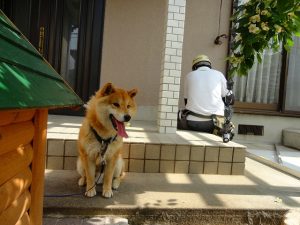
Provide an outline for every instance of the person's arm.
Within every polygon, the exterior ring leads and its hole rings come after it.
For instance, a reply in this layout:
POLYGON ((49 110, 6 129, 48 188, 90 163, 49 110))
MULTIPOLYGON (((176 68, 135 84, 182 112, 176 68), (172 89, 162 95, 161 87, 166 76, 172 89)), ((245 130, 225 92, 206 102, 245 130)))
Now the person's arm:
POLYGON ((221 93, 222 96, 220 97, 224 98, 227 94, 228 92, 227 85, 227 81, 224 75, 221 73, 221 90, 222 88, 221 93))
POLYGON ((227 85, 228 93, 226 97, 226 103, 232 105, 234 105, 235 100, 235 96, 233 92, 233 83, 234 85, 233 79, 232 81, 231 79, 227 81, 227 85))
POLYGON ((225 105, 234 105, 235 97, 233 92, 232 87, 233 84, 229 83, 231 81, 227 81, 224 76, 224 80, 221 82, 223 83, 222 88, 223 89, 222 92, 222 99, 225 105))

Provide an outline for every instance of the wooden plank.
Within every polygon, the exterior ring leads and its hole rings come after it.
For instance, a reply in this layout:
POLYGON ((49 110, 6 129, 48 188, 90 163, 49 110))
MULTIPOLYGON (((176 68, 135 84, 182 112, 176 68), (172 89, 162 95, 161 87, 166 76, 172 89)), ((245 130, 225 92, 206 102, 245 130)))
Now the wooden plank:
POLYGON ((35 127, 35 132, 33 142, 33 148, 34 152, 32 164, 32 180, 31 191, 32 203, 29 212, 30 220, 32 225, 42 225, 43 205, 44 183, 45 157, 46 158, 45 149, 47 130, 47 126, 48 110, 44 109, 45 110, 37 110, 34 123, 35 127))
POLYGON ((31 201, 31 196, 29 191, 27 190, 17 199, 4 211, 0 214, 0 221, 5 221, 5 225, 14 225, 18 222, 25 212, 29 209, 31 201))
POLYGON ((16 221, 18 222, 14 225, 30 225, 30 220, 29 216, 27 212, 25 212, 22 217, 21 217, 19 221, 16 221))
POLYGON ((0 205, 0 213, 3 211, 14 201, 23 193, 28 189, 31 183, 32 177, 31 171, 28 166, 27 168, 19 173, 2 185, 0 187, 0 200, 1 198, 0 205))
POLYGON ((34 134, 34 126, 32 122, 33 121, 25 121, 27 122, 23 122, 0 127, 0 155, 6 153, 15 149, 21 144, 25 145, 31 142, 33 138, 34 134))
POLYGON ((29 109, 31 110, 27 110, 18 112, 17 116, 13 122, 14 123, 24 122, 27 121, 32 120, 36 110, 34 109, 29 109))
POLYGON ((33 151, 32 146, 29 144, 25 146, 21 146, 14 151, 4 154, 0 156, 0 185, 4 184, 7 181, 13 177, 20 172, 24 170, 29 166, 32 161, 33 155, 33 151))
POLYGON ((29 110, 24 110, 10 111, 12 110, 6 111, 0 111, 0 126, 4 126, 13 123, 22 122, 32 120, 33 117, 35 112, 35 109, 27 109, 29 110))
POLYGON ((234 109, 236 108, 240 109, 249 110, 270 110, 274 111, 277 110, 277 104, 273 104, 257 103, 253 103, 245 102, 235 101, 234 105, 234 109))
POLYGON ((0 111, 0 126, 2 126, 10 124, 14 121, 18 113, 19 112, 4 111, 0 111))

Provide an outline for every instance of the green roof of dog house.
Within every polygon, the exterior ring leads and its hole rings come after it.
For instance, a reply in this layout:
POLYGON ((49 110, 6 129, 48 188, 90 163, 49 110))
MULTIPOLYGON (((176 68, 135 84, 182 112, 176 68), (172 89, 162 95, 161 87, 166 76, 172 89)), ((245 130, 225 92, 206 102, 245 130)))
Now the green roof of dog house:
POLYGON ((0 9, 0 110, 5 109, 39 108, 51 108, 68 107, 82 105, 82 101, 61 77, 29 42, 6 16, 0 9))

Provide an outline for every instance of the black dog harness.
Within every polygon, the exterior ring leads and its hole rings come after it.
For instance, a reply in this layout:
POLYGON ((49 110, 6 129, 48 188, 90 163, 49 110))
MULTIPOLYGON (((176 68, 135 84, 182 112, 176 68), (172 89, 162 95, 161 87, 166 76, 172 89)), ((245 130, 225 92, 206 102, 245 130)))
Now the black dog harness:
MULTIPOLYGON (((109 139, 104 139, 100 136, 99 135, 96 131, 91 125, 90 127, 91 129, 98 142, 101 144, 100 152, 101 158, 101 162, 100 173, 101 175, 104 171, 104 168, 106 164, 106 160, 104 160, 104 156, 108 148, 108 145, 115 141, 117 137, 117 133, 114 137, 107 138, 109 139)), ((100 176, 99 177, 100 179, 100 176)))
POLYGON ((115 141, 117 137, 117 133, 114 137, 107 138, 109 139, 104 139, 100 136, 99 135, 96 131, 91 125, 90 127, 97 140, 101 145, 100 152, 101 158, 102 156, 102 159, 105 154, 108 148, 108 145, 115 141))

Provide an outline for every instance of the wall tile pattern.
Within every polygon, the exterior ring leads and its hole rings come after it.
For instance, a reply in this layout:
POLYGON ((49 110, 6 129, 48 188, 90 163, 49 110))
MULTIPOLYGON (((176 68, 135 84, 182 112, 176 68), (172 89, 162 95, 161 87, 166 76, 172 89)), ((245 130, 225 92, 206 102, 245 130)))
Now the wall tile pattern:
MULTIPOLYGON (((246 152, 246 148, 236 147, 206 146, 172 144, 135 143, 124 143, 123 154, 125 165, 125 171, 143 173, 179 173, 210 174, 235 175, 240 175, 244 174, 246 152)), ((47 152, 46 169, 68 169, 72 170, 76 169, 77 152, 76 141, 74 140, 62 140, 48 139, 47 144, 47 152)))
POLYGON ((163 52, 161 71, 160 86, 159 105, 158 110, 158 131, 161 133, 175 133, 177 129, 177 118, 178 106, 180 87, 181 67, 182 59, 182 50, 184 33, 185 11, 186 4, 186 0, 169 0, 167 9, 164 45, 163 52))

